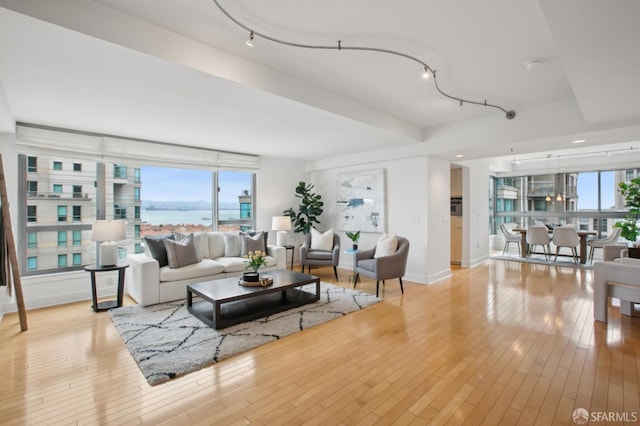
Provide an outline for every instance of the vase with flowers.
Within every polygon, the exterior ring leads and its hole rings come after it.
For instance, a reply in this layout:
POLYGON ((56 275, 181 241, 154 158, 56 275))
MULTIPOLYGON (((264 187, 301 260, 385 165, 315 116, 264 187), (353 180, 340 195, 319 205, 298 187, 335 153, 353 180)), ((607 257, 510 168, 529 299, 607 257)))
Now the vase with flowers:
POLYGON ((255 282, 259 281, 259 268, 267 265, 266 255, 267 254, 259 250, 254 251, 249 251, 244 257, 247 264, 246 269, 251 269, 253 272, 245 272, 243 275, 243 280, 249 282, 255 282))

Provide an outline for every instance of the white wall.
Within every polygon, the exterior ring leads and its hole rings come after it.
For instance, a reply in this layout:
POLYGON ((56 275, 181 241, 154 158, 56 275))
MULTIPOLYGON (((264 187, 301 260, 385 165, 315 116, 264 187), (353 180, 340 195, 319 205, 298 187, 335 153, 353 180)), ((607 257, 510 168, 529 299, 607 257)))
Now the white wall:
POLYGON ((488 194, 490 160, 477 160, 468 163, 462 168, 463 188, 463 244, 462 266, 468 267, 476 265, 489 258, 489 217, 488 194))
MULTIPOLYGON (((450 274, 449 263, 449 163, 443 160, 431 159, 425 156, 385 161, 375 161, 357 165, 329 167, 324 162, 322 169, 310 170, 310 181, 326 203, 319 228, 325 230, 335 226, 337 187, 337 174, 379 169, 385 169, 386 205, 386 233, 395 233, 408 238, 410 242, 410 249, 405 279, 416 282, 427 283, 450 274)), ((369 248, 375 245, 380 235, 375 233, 362 233, 359 243, 360 248, 369 248)), ((352 257, 341 253, 340 267, 352 269, 352 257)), ((340 231, 342 249, 349 248, 352 242, 340 231)))

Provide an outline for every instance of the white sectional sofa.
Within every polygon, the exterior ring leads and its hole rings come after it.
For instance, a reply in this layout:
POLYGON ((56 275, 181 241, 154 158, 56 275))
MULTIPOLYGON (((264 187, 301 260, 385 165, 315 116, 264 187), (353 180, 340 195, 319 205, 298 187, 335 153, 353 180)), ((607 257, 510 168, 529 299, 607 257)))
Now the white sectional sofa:
MULTIPOLYGON (((130 266, 126 274, 126 285, 125 290, 138 304, 145 306, 182 299, 186 298, 186 285, 193 283, 230 277, 239 276, 246 271, 247 262, 242 256, 242 249, 253 250, 252 245, 255 241, 246 238, 246 234, 238 233, 209 232, 194 235, 193 239, 200 261, 183 266, 171 268, 170 265, 160 266, 160 262, 152 256, 150 252, 128 255, 127 260, 130 266)), ((267 265, 259 270, 260 272, 286 268, 286 251, 284 247, 267 245, 264 237, 267 255, 267 265)))

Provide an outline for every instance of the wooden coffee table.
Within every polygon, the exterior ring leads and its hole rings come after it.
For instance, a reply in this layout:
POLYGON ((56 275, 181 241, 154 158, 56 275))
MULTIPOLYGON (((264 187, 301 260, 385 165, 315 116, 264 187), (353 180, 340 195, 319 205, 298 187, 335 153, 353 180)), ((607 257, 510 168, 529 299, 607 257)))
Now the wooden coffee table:
POLYGON ((273 279, 273 284, 263 287, 247 287, 239 285, 239 277, 214 280, 187 285, 187 307, 189 312, 213 328, 219 329, 293 308, 318 301, 320 297, 320 279, 314 276, 284 269, 267 272, 273 279), (297 287, 315 283, 315 294, 301 290, 297 287), (193 295, 201 297, 202 301, 193 303, 193 295))

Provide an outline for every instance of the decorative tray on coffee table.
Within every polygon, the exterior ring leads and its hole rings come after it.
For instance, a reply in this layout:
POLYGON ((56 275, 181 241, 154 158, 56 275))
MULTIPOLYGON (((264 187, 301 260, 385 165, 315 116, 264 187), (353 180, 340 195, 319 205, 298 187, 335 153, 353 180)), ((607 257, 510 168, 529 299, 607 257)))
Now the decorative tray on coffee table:
POLYGON ((264 287, 273 284, 273 278, 271 275, 261 274, 259 280, 257 281, 244 281, 241 276, 238 280, 238 284, 242 286, 251 287, 264 287))

